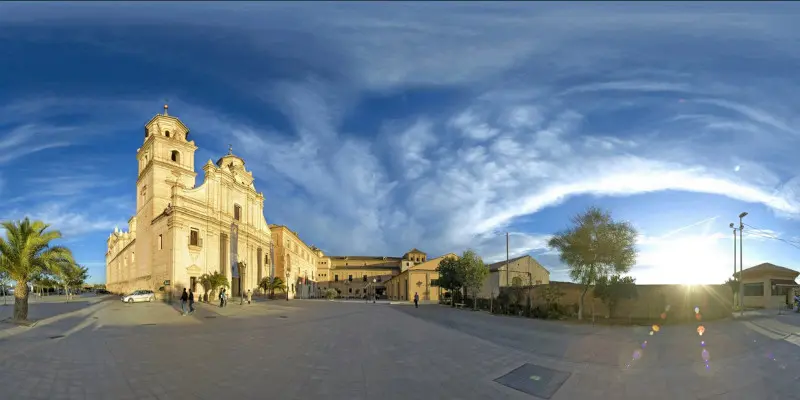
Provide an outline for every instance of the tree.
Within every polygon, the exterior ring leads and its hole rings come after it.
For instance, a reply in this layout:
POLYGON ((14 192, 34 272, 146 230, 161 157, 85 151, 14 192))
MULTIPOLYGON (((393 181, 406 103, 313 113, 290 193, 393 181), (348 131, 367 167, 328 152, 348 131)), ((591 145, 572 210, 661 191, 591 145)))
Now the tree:
MULTIPOLYGON (((0 267, 0 294, 3 298, 4 305, 8 304, 7 303, 7 293, 8 289, 9 277, 8 273, 0 267)), ((0 265, 4 262, 0 259, 0 265)), ((0 254, 0 258, 2 258, 2 254, 0 254)))
POLYGON ((51 267, 61 263, 74 263, 72 253, 66 247, 50 244, 63 236, 56 230, 48 230, 49 226, 41 221, 31 221, 26 217, 24 220, 15 222, 9 221, 1 223, 6 232, 6 238, 0 237, 0 270, 6 271, 11 279, 16 282, 14 295, 15 301, 13 319, 19 322, 28 320, 28 302, 29 290, 28 286, 30 279, 38 274, 48 272, 51 267))
POLYGON ((740 286, 740 283, 737 277, 730 277, 723 283, 726 285, 730 287, 732 291, 734 300, 733 303, 735 305, 737 304, 738 294, 740 286))
POLYGON ((614 317, 617 304, 620 300, 638 298, 637 289, 635 283, 635 278, 631 277, 622 277, 616 274, 610 277, 600 277, 597 282, 594 288, 594 297, 600 299, 609 308, 609 317, 614 317))
POLYGON ((629 222, 617 222, 613 220, 609 212, 601 210, 595 207, 592 207, 572 219, 573 227, 558 233, 551 238, 548 243, 549 247, 560 252, 560 261, 569 266, 572 280, 582 285, 583 289, 579 302, 578 318, 582 320, 585 294, 599 279, 610 275, 627 273, 636 261, 637 252, 635 246, 637 235, 636 229, 629 222))
POLYGON ((230 283, 225 275, 217 271, 209 274, 208 273, 201 275, 199 280, 205 291, 210 292, 212 299, 215 292, 220 289, 224 287, 229 287, 230 283))
POLYGON ((477 254, 473 250, 469 249, 464 252, 458 262, 463 279, 463 284, 465 289, 472 294, 473 300, 473 309, 476 309, 477 304, 476 300, 478 292, 481 288, 485 279, 489 272, 489 268, 477 254))
MULTIPOLYGON (((451 292, 453 294, 461 290, 464 285, 464 282, 459 261, 457 258, 449 257, 444 257, 436 268, 439 274, 438 282, 440 287, 451 292)), ((454 307, 456 302, 454 295, 451 299, 451 306, 454 307)))
POLYGON ((279 277, 274 277, 274 279, 270 277, 263 277, 259 283, 258 287, 262 289, 271 296, 274 296, 275 289, 285 293, 286 286, 283 280, 279 277))
POLYGON ((76 264, 72 262, 59 262, 49 267, 50 268, 51 273, 60 287, 64 289, 67 302, 71 297, 71 290, 82 286, 88 277, 88 268, 76 264))

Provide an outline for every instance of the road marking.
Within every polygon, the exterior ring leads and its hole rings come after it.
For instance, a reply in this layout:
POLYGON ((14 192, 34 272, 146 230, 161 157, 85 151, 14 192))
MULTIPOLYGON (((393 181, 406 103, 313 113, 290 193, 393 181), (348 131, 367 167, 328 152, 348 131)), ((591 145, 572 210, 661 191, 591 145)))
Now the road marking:
POLYGON ((750 329, 754 331, 772 339, 777 340, 783 339, 787 335, 781 335, 763 328, 749 321, 743 321, 743 324, 750 329))

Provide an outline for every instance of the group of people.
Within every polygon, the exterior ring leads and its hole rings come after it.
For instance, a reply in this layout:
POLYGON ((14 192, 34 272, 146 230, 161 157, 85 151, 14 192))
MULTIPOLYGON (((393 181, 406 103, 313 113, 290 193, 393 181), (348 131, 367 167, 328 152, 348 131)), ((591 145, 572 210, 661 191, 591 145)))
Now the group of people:
MULTIPOLYGON (((181 305, 182 315, 186 315, 191 314, 195 311, 194 306, 194 295, 193 290, 184 288, 180 299, 181 301, 181 305), (186 309, 187 303, 188 303, 189 311, 187 314, 186 309)), ((220 292, 219 297, 220 303, 219 307, 224 307, 227 305, 229 297, 227 291, 224 287, 220 292)), ((242 304, 246 303, 251 305, 252 301, 252 290, 248 289, 246 293, 242 298, 242 304)))

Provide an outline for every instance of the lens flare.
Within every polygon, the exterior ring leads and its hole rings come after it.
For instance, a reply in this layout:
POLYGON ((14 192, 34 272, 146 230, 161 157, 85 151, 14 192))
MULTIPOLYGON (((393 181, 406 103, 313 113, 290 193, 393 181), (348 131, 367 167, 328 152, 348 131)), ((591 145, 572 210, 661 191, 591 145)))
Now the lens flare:
POLYGON ((698 314, 695 315, 695 317, 697 321, 701 321, 702 319, 702 315, 698 313, 698 314))
POLYGON ((697 327, 697 332, 701 337, 704 334, 705 330, 705 329, 702 325, 697 327))
POLYGON ((667 315, 666 313, 661 313, 660 317, 662 320, 666 319, 667 315))
POLYGON ((671 307, 671 305, 667 305, 665 308, 665 311, 668 312, 670 311, 671 307))
POLYGON ((652 327, 652 330, 655 332, 659 332, 660 328, 658 325, 654 324, 652 327))
POLYGON ((641 350, 638 350, 638 349, 633 352, 633 359, 634 361, 640 359, 642 355, 642 354, 641 350))
POLYGON ((695 307, 694 310, 695 314, 698 314, 700 311, 699 307, 695 307))
POLYGON ((701 356, 704 361, 704 362, 708 362, 710 358, 710 354, 707 349, 703 349, 701 353, 701 356))

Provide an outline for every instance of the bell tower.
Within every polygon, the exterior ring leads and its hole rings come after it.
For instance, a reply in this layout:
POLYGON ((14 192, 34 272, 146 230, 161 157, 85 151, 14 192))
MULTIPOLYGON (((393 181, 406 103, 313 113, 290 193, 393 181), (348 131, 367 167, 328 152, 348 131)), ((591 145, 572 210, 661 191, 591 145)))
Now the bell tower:
POLYGON ((164 105, 164 112, 155 116, 145 125, 143 146, 137 150, 138 171, 136 213, 140 226, 149 226, 152 219, 164 211, 170 203, 173 187, 191 188, 195 186, 194 154, 197 148, 194 142, 188 140, 189 130, 177 117, 168 115, 168 105, 164 105))

